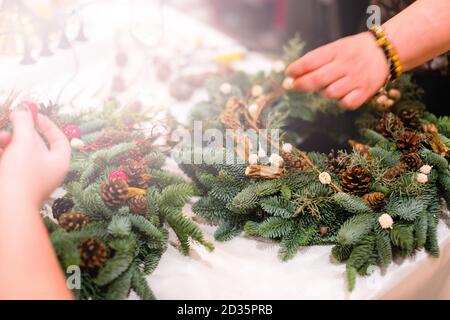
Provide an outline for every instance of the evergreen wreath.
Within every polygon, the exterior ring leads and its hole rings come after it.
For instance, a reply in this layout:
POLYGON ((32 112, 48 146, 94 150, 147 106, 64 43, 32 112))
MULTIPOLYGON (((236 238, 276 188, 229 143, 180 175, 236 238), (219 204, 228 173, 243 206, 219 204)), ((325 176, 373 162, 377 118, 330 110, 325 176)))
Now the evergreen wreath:
MULTIPOLYGON (((60 126, 71 141, 73 149, 70 171, 62 187, 67 193, 51 203, 51 214, 44 214, 44 220, 49 231, 51 240, 63 270, 70 270, 74 266, 79 266, 81 271, 80 288, 75 285, 72 290, 78 299, 126 299, 132 290, 142 299, 155 299, 145 277, 155 270, 167 246, 169 227, 173 230, 179 241, 178 247, 183 254, 188 255, 191 241, 197 242, 211 251, 214 247, 203 235, 198 226, 183 213, 183 208, 193 194, 195 189, 192 184, 163 168, 170 146, 165 144, 167 132, 148 132, 144 129, 151 125, 170 127, 170 124, 154 123, 155 115, 141 110, 135 111, 131 108, 120 108, 116 103, 108 103, 100 110, 89 110, 76 114, 63 114, 57 105, 41 105, 40 112, 49 116, 60 126)), ((69 283, 73 273, 67 273, 69 283)))
MULTIPOLYGON (((201 152, 204 160, 202 165, 180 164, 182 168, 205 194, 193 205, 193 213, 218 226, 214 234, 217 241, 227 241, 243 232, 249 237, 273 239, 280 242, 279 256, 283 261, 292 258, 302 246, 333 244, 332 256, 340 262, 346 262, 348 289, 353 290, 357 274, 368 275, 372 266, 387 267, 396 256, 408 256, 423 248, 432 256, 439 256, 437 226, 442 211, 441 197, 450 202, 450 174, 448 161, 450 148, 450 117, 438 118, 428 112, 420 100, 422 91, 412 83, 409 76, 403 76, 396 84, 391 84, 357 112, 350 114, 351 121, 358 130, 358 141, 348 140, 352 149, 326 154, 315 152, 305 152, 293 146, 313 127, 324 127, 315 125, 305 126, 300 130, 294 125, 299 119, 312 122, 327 113, 346 118, 334 103, 312 94, 289 92, 293 80, 284 78, 283 68, 276 68, 266 76, 263 72, 252 76, 240 72, 228 79, 212 79, 208 85, 210 99, 194 107, 191 120, 203 120, 203 128, 234 129, 235 150, 218 150, 206 144, 200 151, 193 147, 192 153, 201 152), (252 128, 259 133, 259 137, 271 143, 269 136, 271 129, 283 129, 285 142, 275 155, 251 154, 249 138, 238 129, 252 128), (245 163, 214 163, 211 159, 219 153, 228 158, 238 155, 245 163)), ((287 48, 284 61, 277 61, 276 65, 287 65, 300 55, 301 43, 294 39, 287 48)), ((339 129, 331 133, 343 139, 355 138, 352 131, 339 129)))

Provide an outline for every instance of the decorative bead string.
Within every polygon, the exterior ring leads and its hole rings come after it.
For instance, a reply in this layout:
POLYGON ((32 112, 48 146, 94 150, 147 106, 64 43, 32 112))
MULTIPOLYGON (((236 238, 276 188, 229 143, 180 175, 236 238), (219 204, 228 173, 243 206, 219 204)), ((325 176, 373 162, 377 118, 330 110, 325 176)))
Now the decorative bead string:
POLYGON ((390 75, 387 81, 391 80, 395 81, 401 76, 403 72, 403 68, 401 64, 400 59, 397 52, 392 43, 389 39, 386 33, 382 27, 378 25, 375 25, 369 30, 376 40, 377 45, 382 49, 388 61, 390 70, 390 75))

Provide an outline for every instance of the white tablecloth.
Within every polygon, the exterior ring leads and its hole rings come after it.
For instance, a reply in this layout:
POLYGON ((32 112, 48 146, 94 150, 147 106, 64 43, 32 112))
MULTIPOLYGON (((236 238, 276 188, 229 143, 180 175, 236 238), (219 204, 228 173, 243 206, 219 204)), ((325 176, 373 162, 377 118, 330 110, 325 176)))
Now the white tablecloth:
MULTIPOLYGON (((172 245, 168 248, 155 272, 147 278, 158 299, 327 299, 336 299, 413 298, 429 299, 438 297, 423 282, 413 291, 396 294, 395 288, 401 285, 403 281, 415 281, 414 278, 422 276, 429 264, 439 263, 441 258, 432 258, 422 251, 415 256, 390 265, 384 275, 378 267, 370 277, 358 277, 355 289, 351 294, 347 292, 345 264, 335 263, 330 259, 331 246, 314 246, 301 249, 295 257, 287 262, 282 262, 277 258, 278 244, 272 242, 258 241, 240 236, 228 242, 215 242, 215 251, 211 253, 196 245, 193 246, 193 251, 190 257, 182 256, 172 245)), ((447 263, 439 266, 435 271, 446 276, 444 279, 450 280, 449 270, 450 264, 450 233, 447 226, 441 221, 438 230, 442 251, 447 263)), ((208 238, 212 239, 215 228, 210 226, 202 225, 202 230, 208 238)), ((439 297, 450 299, 450 292, 447 292, 445 297, 439 297)))

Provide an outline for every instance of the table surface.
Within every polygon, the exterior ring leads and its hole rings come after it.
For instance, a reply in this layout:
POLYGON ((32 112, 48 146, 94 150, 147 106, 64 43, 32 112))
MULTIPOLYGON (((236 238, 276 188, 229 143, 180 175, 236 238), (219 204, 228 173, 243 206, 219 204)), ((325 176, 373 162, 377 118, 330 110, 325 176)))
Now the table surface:
MULTIPOLYGON (((0 57, 0 89, 3 96, 12 90, 19 91, 22 96, 31 96, 43 101, 52 100, 67 105, 69 111, 97 105, 111 95, 110 87, 113 77, 118 72, 114 63, 118 45, 128 48, 129 64, 123 72, 127 85, 127 90, 115 98, 123 102, 139 97, 149 103, 169 109, 179 120, 184 121, 192 104, 205 98, 207 93, 200 91, 188 102, 182 103, 175 101, 168 93, 167 85, 156 80, 151 59, 166 52, 175 56, 172 50, 183 52, 180 63, 185 64, 192 58, 194 67, 203 59, 212 63, 215 53, 227 50, 243 49, 232 39, 185 15, 169 8, 164 8, 164 19, 158 22, 140 15, 150 8, 144 7, 129 8, 123 2, 110 0, 106 6, 101 3, 86 7, 83 11, 89 41, 75 46, 68 50, 56 50, 53 57, 39 59, 36 64, 25 66, 18 64, 20 57, 0 57), (158 30, 163 20, 164 34, 156 32, 140 35, 147 49, 142 51, 136 42, 130 42, 126 35, 132 32, 141 32, 143 27, 158 30), (198 50, 197 44, 200 38, 211 50, 198 50), (144 26, 131 26, 130 20, 143 22, 144 26), (153 26, 144 25, 148 20, 153 21, 153 26), (102 12, 102 19, 98 19, 98 12, 102 12)), ((289 262, 281 262, 277 257, 278 245, 272 242, 249 239, 240 236, 226 243, 215 242, 215 251, 210 253, 194 243, 191 256, 187 257, 180 254, 173 246, 169 246, 155 272, 147 278, 158 299, 367 299, 379 297, 408 275, 417 271, 422 263, 430 259, 424 251, 411 258, 391 265, 384 275, 377 268, 371 276, 363 278, 359 277, 354 292, 350 295, 346 289, 344 264, 333 263, 330 259, 330 246, 316 246, 304 248, 289 262)), ((270 68, 272 62, 256 53, 247 52, 247 60, 237 63, 237 68, 250 71, 270 68)), ((450 251, 450 229, 441 221, 438 230, 440 245, 450 251)), ((215 227, 200 225, 207 238, 212 239, 215 227)), ((176 170, 173 165, 169 165, 169 170, 176 170)), ((140 2, 143 7, 149 3, 140 2)))

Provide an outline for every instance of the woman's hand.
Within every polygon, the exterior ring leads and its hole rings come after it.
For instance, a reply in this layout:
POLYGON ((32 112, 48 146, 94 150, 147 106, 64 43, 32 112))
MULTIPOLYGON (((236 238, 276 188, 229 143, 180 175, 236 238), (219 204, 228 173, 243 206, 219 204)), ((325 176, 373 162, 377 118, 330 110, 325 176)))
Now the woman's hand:
POLYGON ((358 108, 376 93, 384 84, 389 74, 389 66, 383 51, 378 47, 374 38, 368 31, 357 35, 344 38, 310 52, 293 63, 287 69, 286 73, 295 80, 293 86, 294 90, 311 92, 320 91, 323 96, 330 99, 338 100, 340 105, 344 108, 353 110, 358 108))
POLYGON ((38 208, 41 204, 62 182, 68 170, 71 152, 70 146, 66 137, 53 122, 43 115, 38 115, 36 125, 28 108, 24 106, 20 106, 10 114, 14 130, 12 135, 6 132, 0 132, 0 189, 3 195, 21 194, 29 200, 34 207, 38 208))

